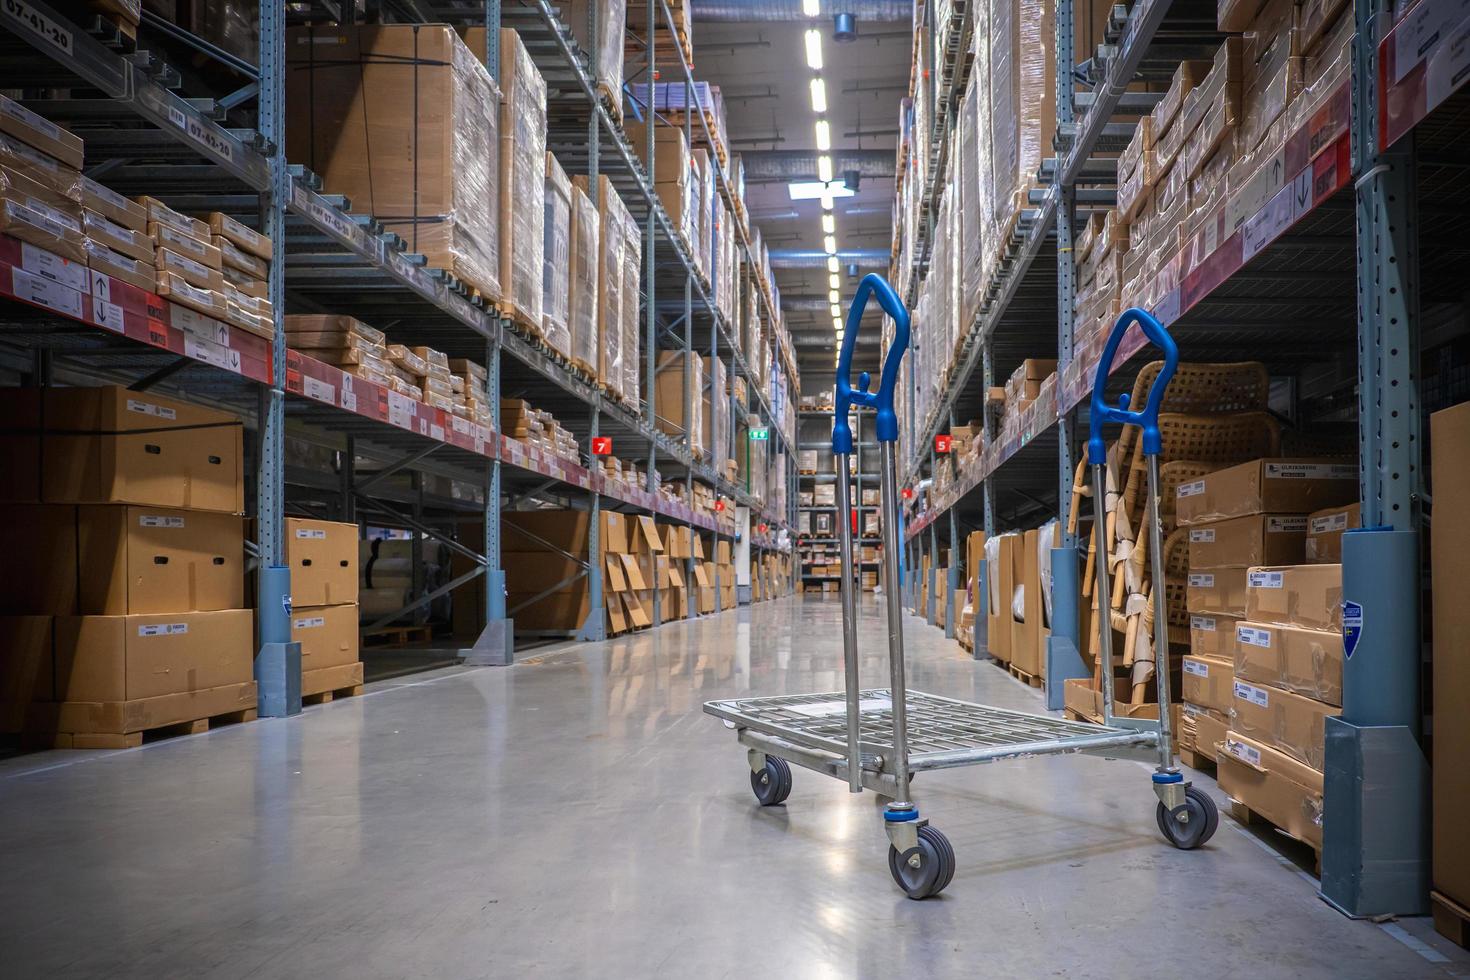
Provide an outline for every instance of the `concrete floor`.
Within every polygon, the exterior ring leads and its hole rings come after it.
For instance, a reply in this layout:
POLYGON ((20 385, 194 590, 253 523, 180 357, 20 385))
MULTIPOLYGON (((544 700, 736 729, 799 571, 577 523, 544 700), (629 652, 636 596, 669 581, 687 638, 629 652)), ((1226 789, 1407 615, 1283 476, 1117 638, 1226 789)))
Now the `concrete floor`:
MULTIPOLYGON (((594 646, 561 647, 513 668, 458 668, 372 686, 366 696, 309 709, 298 718, 265 721, 110 754, 52 753, 0 762, 0 967, 7 977, 787 977, 1087 977, 1220 976, 1378 978, 1470 975, 1470 961, 1417 919, 1384 926, 1346 920, 1316 898, 1312 881, 1227 817, 1208 848, 1185 854, 1162 843, 1145 768, 1134 762, 1058 756, 921 776, 915 795, 958 853, 956 878, 940 900, 909 902, 889 880, 876 798, 799 769, 788 806, 757 808, 734 734, 699 710, 706 698, 840 689, 840 615, 835 599, 788 599, 594 646)), ((915 688, 1039 711, 1039 696, 991 665, 968 661, 939 631, 907 621, 915 688)), ((863 611, 864 681, 884 684, 881 618, 871 596, 863 611)))

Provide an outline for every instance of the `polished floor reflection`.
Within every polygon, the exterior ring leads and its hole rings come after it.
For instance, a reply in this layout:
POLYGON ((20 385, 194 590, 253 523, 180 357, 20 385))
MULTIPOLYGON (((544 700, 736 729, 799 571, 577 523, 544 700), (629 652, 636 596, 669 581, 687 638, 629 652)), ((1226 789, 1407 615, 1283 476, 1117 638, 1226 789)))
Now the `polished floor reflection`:
MULTIPOLYGON (((1420 921, 1389 928, 1346 920, 1317 899, 1310 881, 1226 817, 1210 846, 1187 854, 1165 846, 1155 825, 1146 768, 1131 762, 1059 756, 921 776, 914 789, 927 814, 953 841, 959 869, 942 899, 910 903, 889 880, 876 798, 800 769, 787 806, 755 807, 744 756, 731 731, 700 712, 701 701, 734 695, 835 690, 842 686, 839 605, 820 597, 793 598, 600 644, 559 648, 512 668, 455 669, 377 684, 365 695, 304 713, 112 754, 50 753, 0 763, 0 975, 22 977, 1042 977, 1224 976, 1244 968, 1254 977, 1424 977, 1468 970, 1420 921)), ((936 629, 907 621, 914 688, 1036 711, 1040 697, 993 666, 970 661, 936 629)), ((881 615, 870 596, 863 610, 864 683, 887 684, 881 615)))

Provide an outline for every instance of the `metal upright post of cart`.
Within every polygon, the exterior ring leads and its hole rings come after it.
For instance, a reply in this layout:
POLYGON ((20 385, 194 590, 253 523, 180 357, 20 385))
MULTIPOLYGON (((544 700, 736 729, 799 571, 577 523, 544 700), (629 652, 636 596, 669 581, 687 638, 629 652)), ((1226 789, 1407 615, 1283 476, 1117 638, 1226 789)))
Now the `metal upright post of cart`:
POLYGON ((1353 171, 1357 213, 1358 373, 1361 530, 1344 534, 1342 545, 1343 711, 1326 719, 1324 807, 1332 818, 1324 823, 1321 894, 1332 905, 1354 917, 1427 913, 1429 886, 1429 764, 1422 742, 1421 505, 1422 460, 1417 370, 1419 351, 1419 271, 1415 157, 1411 139, 1387 150, 1380 144, 1378 24, 1391 5, 1383 0, 1356 0, 1352 130, 1353 171))
MULTIPOLYGON (((280 717, 301 711, 301 654, 299 644, 291 641, 290 569, 286 563, 284 533, 285 471, 284 448, 286 364, 284 279, 287 261, 283 258, 270 264, 267 285, 274 312, 270 384, 261 387, 258 402, 258 444, 256 497, 259 574, 258 620, 260 645, 253 670, 258 687, 258 709, 261 716, 280 717)), ((290 198, 290 179, 285 156, 285 21, 281 4, 265 4, 260 11, 258 119, 259 134, 267 147, 270 188, 260 194, 261 232, 274 242, 285 242, 285 210, 290 198)))
MULTIPOLYGON (((1076 535, 1068 529, 1073 483, 1075 478, 1074 439, 1076 409, 1063 412, 1058 420, 1058 518, 1062 534, 1060 545, 1052 550, 1052 615, 1045 667, 1047 709, 1062 710, 1065 699, 1065 680, 1072 678, 1086 678, 1092 675, 1081 655, 1079 558, 1076 535)), ((1072 361, 1074 349, 1075 266, 1073 244, 1075 225, 1075 189, 1058 167, 1056 226, 1058 326, 1058 377, 1072 361)), ((1055 20, 1057 65, 1071 66, 1074 62, 1073 0, 1057 0, 1055 20)), ((1057 129, 1061 131, 1073 126, 1075 80, 1071 71, 1056 72, 1057 129)))

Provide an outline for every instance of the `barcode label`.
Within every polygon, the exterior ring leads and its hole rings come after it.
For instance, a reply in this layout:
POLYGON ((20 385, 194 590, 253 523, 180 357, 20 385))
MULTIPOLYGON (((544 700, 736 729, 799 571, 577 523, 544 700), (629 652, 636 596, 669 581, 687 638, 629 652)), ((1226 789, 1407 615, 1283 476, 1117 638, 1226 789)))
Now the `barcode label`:
POLYGON ((1265 465, 1265 477, 1272 479, 1298 479, 1347 480, 1356 479, 1358 473, 1355 466, 1343 464, 1309 463, 1286 463, 1272 462, 1265 465))
POLYGON ((1248 576, 1248 584, 1251 588, 1272 589, 1279 589, 1283 587, 1283 573, 1279 571, 1262 571, 1251 571, 1248 576))
POLYGON ((1234 693, 1235 697, 1260 707, 1269 707, 1269 695, 1265 689, 1237 680, 1234 684, 1234 693))
POLYGON ((145 527, 178 529, 185 527, 185 517, 173 515, 140 515, 139 520, 140 526, 145 527))
POLYGON ((298 528, 295 532, 295 537, 299 539, 323 540, 327 537, 327 533, 324 529, 316 528, 298 528))
POLYGON ((1203 588, 1212 588, 1215 583, 1214 575, 1209 573, 1190 573, 1188 580, 1188 585, 1192 587, 1203 588))
POLYGON ((1269 648, 1273 645, 1270 631, 1263 629, 1240 625, 1236 629, 1237 641, 1263 648, 1269 648))
POLYGON ((1259 750, 1233 739, 1226 738, 1226 749, 1231 754, 1253 766, 1260 767, 1261 755, 1259 750))
POLYGON ((148 637, 170 635, 179 635, 188 633, 188 623, 172 623, 169 624, 139 625, 138 632, 139 637, 148 637))
POLYGON ((1214 618, 1200 615, 1192 615, 1190 623, 1192 629, 1212 632, 1216 631, 1216 622, 1214 618))
POLYGON ((1208 665, 1201 661, 1187 658, 1182 661, 1183 672, 1202 677, 1208 677, 1209 673, 1208 665))
POLYGON ((1201 494, 1205 492, 1205 481, 1196 481, 1189 483, 1180 485, 1177 490, 1176 495, 1177 498, 1183 498, 1201 494))
POLYGON ((306 617, 295 619, 293 625, 293 629, 302 629, 320 627, 325 625, 325 621, 324 617, 318 616, 313 617, 306 617))
POLYGON ((1312 534, 1321 534, 1346 530, 1348 521, 1348 512, 1344 511, 1338 513, 1312 518, 1310 528, 1312 534))
POLYGON ((167 420, 176 420, 177 412, 172 408, 128 398, 126 405, 128 411, 151 416, 167 420))
POLYGON ((1284 517, 1268 517, 1266 525, 1266 533, 1280 533, 1305 532, 1307 525, 1307 518, 1303 516, 1286 516, 1284 517))
POLYGON ((1191 543, 1213 543, 1215 540, 1215 532, 1213 528, 1197 529, 1191 530, 1189 539, 1191 543))

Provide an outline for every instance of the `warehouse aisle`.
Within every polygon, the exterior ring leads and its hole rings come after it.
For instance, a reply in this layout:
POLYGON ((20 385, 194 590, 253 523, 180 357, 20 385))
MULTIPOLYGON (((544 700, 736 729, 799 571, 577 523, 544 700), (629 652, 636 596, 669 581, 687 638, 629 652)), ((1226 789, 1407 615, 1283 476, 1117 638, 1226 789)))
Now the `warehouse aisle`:
MULTIPOLYGON (((563 648, 511 669, 458 669, 392 682, 288 720, 269 720, 109 755, 52 753, 0 766, 0 908, 8 976, 375 977, 537 977, 1158 976, 1168 968, 1149 959, 1163 937, 1177 939, 1192 976, 1226 976, 1248 958, 1253 976, 1396 978, 1467 972, 1462 956, 1436 965, 1377 925, 1348 921, 1316 899, 1312 884, 1228 820, 1203 852, 1176 852, 1160 841, 1145 771, 1134 763, 1062 756, 920 777, 917 796, 957 849, 957 877, 940 900, 906 901, 889 880, 875 798, 798 769, 789 805, 763 811, 753 804, 743 754, 730 731, 700 712, 701 701, 719 696, 826 690, 840 686, 839 607, 834 599, 794 597, 595 646, 563 648)), ((993 666, 964 660, 940 632, 914 623, 909 632, 914 686, 940 693, 1035 709, 1037 696, 993 666)), ((865 597, 866 677, 877 681, 882 662, 878 607, 865 597)), ((1409 942, 1430 930, 1413 922, 1409 942)))

